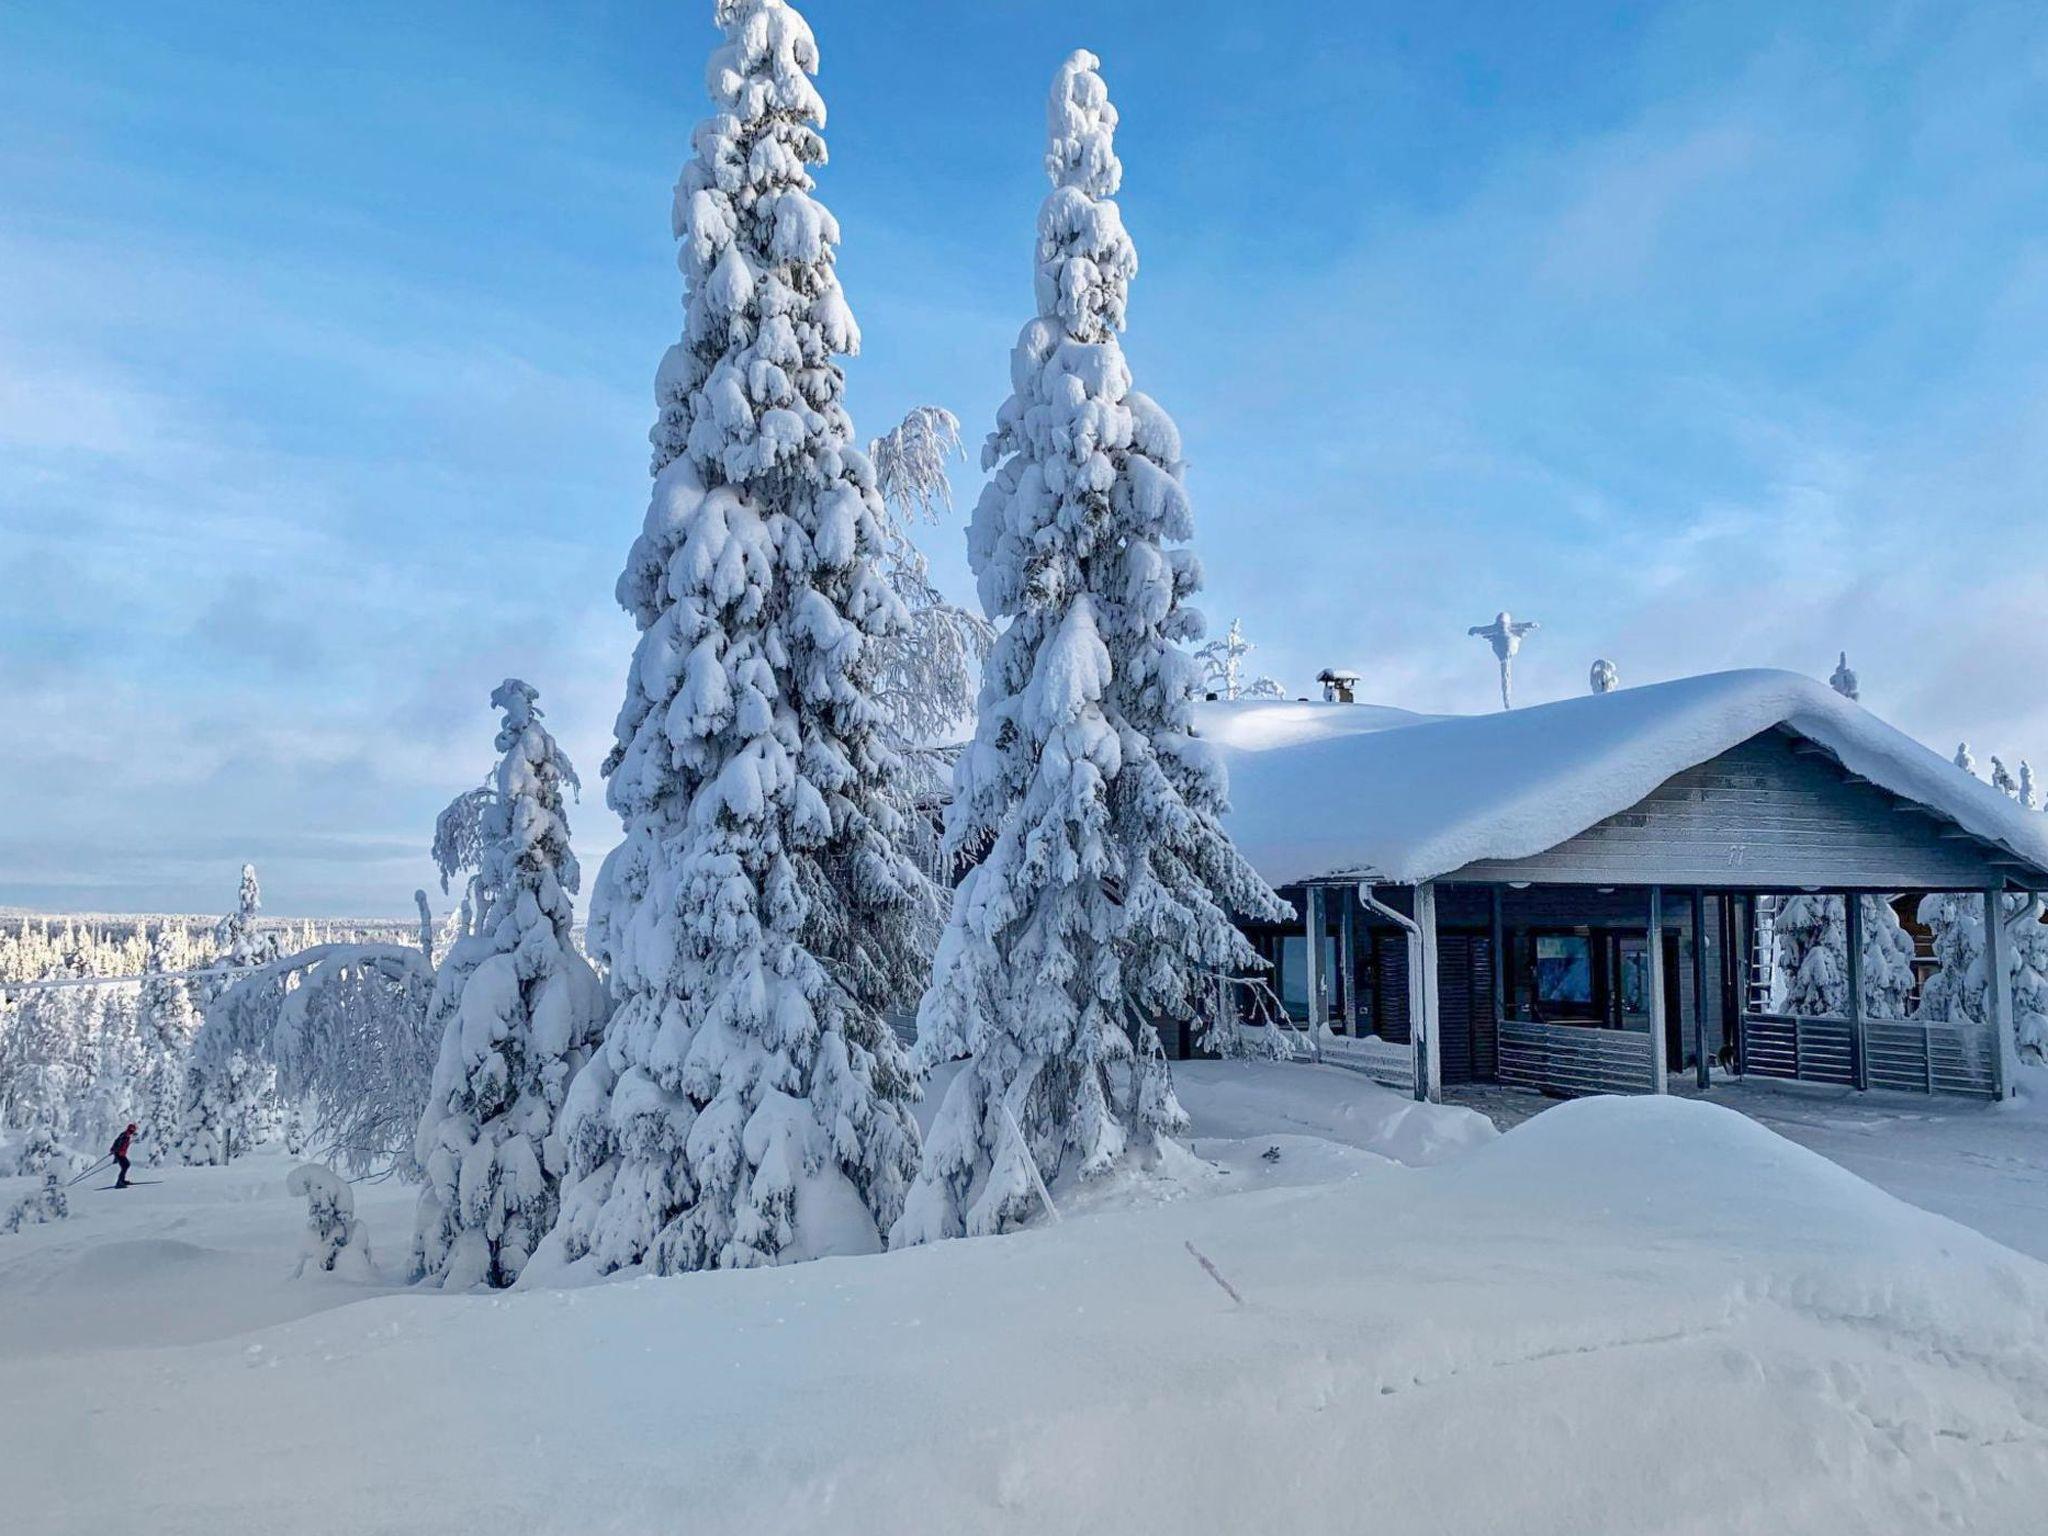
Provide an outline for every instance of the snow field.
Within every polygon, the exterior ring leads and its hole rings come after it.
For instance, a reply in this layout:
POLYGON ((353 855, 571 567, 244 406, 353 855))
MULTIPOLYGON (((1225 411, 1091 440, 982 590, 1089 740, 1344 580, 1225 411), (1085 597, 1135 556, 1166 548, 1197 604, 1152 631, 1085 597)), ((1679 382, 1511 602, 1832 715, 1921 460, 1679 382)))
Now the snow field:
MULTIPOLYGON (((1912 1208, 1727 1109, 1683 1100, 1592 1100, 1561 1106, 1500 1137, 1471 1111, 1420 1108, 1332 1070, 1204 1064, 1181 1074, 1199 1158, 1065 1204, 1067 1219, 1006 1236, 791 1267, 491 1295, 390 1294, 321 1274, 288 1283, 305 1209, 282 1194, 284 1159, 168 1173, 161 1205, 105 1204, 0 1245, 0 1347, 0 1431, 19 1528, 57 1534, 144 1523, 157 1532, 262 1532, 1173 1531, 2031 1531, 2048 1492, 2048 1270, 1946 1220, 1912 1208), (1202 1269, 1189 1244, 1244 1298, 1240 1306, 1202 1269), (229 1310, 278 1324, 244 1332, 229 1310)), ((357 1187, 379 1256, 403 1249, 407 1191, 357 1187)))

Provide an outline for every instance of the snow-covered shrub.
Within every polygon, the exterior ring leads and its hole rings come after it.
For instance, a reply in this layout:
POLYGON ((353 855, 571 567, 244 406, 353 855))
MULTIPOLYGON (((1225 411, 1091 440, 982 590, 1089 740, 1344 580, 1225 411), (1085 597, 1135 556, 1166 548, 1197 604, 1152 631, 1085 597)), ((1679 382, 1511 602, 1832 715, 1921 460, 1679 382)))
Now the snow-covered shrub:
POLYGON ((33 1193, 15 1202, 0 1219, 0 1231, 16 1233, 24 1226, 39 1224, 66 1218, 69 1214, 68 1196, 56 1170, 44 1172, 41 1187, 33 1193))
POLYGON ((308 1201, 307 1228, 295 1277, 303 1274, 308 1264, 326 1273, 343 1270, 362 1280, 372 1278, 370 1252, 367 1235, 356 1220, 352 1188, 331 1167, 312 1163, 297 1166, 287 1178, 287 1192, 308 1201))
POLYGON ((66 1149, 52 1124, 45 1120, 29 1127, 12 1148, 0 1148, 0 1176, 38 1176, 54 1171, 67 1177, 88 1165, 88 1160, 77 1153, 66 1149))
POLYGON ((947 836, 956 851, 983 855, 958 892, 919 1016, 919 1052, 927 1064, 969 1055, 940 1109, 893 1243, 1000 1230, 1036 1209, 1039 1176, 1099 1174, 1184 1123, 1153 1021, 1198 1015, 1217 972, 1251 974, 1261 965, 1231 915, 1283 918, 1287 909, 1234 849, 1219 824, 1227 787, 1220 762, 1192 730, 1196 664, 1183 646, 1203 632, 1189 599, 1200 586, 1178 431, 1164 410, 1134 388, 1118 337, 1137 260, 1114 199, 1122 173, 1112 145, 1117 116, 1091 54, 1076 52, 1060 68, 1050 97, 1047 166, 1053 186, 1038 215, 1037 311, 1011 354, 1012 389, 982 456, 994 476, 976 505, 968 545, 985 612, 1006 625, 984 672, 976 737, 959 762, 947 836))
POLYGON ((590 945, 608 964, 615 1007, 602 1052, 578 1075, 561 1119, 569 1173, 558 1230, 562 1258, 607 1270, 643 1262, 662 1272, 761 1264, 880 1242, 916 1164, 915 1081, 883 1014, 917 987, 935 892, 902 850, 900 767, 875 700, 872 644, 901 630, 905 611, 883 573, 883 510, 868 460, 855 446, 839 361, 860 339, 835 274, 836 220, 813 196, 811 168, 825 159, 815 43, 804 20, 782 0, 720 0, 722 40, 708 74, 717 111, 699 126, 673 205, 687 292, 685 329, 657 376, 653 499, 617 591, 641 631, 607 768, 609 801, 626 828, 592 895, 590 945))
POLYGON ((601 1038, 604 1008, 601 984, 572 941, 572 894, 581 881, 566 817, 565 793, 578 785, 573 768, 543 725, 532 687, 509 679, 491 695, 504 720, 495 742, 501 756, 477 821, 477 931, 455 943, 437 977, 428 1023, 440 1036, 438 1060, 416 1138, 415 1159, 425 1174, 412 1248, 412 1275, 454 1288, 512 1284, 556 1219, 560 1164, 549 1167, 546 1144, 572 1077, 601 1038))

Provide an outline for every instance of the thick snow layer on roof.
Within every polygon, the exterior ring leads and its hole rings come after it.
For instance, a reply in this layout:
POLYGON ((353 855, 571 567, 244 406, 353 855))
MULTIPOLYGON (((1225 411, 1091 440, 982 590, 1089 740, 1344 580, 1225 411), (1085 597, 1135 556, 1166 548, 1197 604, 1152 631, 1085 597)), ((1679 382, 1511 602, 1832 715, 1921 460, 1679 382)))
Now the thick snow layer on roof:
POLYGON ((1229 831, 1264 876, 1274 884, 1357 873, 1401 884, 1434 877, 1476 861, 1533 856, 1634 805, 1667 779, 1772 728, 1784 726, 1832 751, 1852 773, 1951 818, 1964 829, 2048 870, 2048 817, 2030 811, 1817 681, 1780 670, 1717 673, 1487 715, 1434 717, 1367 705, 1238 702, 1201 705, 1201 732, 1221 751, 1230 773, 1229 831))

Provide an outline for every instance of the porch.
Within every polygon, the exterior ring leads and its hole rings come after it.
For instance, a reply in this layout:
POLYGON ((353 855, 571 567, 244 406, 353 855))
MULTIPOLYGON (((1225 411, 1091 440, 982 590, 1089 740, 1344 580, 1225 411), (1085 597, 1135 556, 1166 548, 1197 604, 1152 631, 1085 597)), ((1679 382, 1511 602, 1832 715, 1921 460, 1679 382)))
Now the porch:
POLYGON ((2004 941, 1996 889, 1901 894, 1846 888, 1834 892, 1447 880, 1390 888, 1352 881, 1310 881, 1289 890, 1300 924, 1248 930, 1272 968, 1268 985, 1231 988, 1225 1001, 1241 1026, 1293 1030, 1297 1050, 1434 1101, 1463 1084, 1496 1084, 1554 1094, 1666 1092, 1678 1075, 1696 1092, 1710 1091, 1717 1064, 1736 1077, 1992 1099, 2004 1096, 2013 1076, 2010 984, 1988 989, 1986 1018, 1947 1023, 1881 1015, 1867 1006, 1862 966, 1865 924, 1878 902, 1911 902, 1921 894, 1948 894, 1985 905, 1994 945, 2004 941), (1773 911, 1793 893, 1839 903, 1847 938, 1846 1006, 1838 1016, 1801 1016, 1772 1010, 1773 911))

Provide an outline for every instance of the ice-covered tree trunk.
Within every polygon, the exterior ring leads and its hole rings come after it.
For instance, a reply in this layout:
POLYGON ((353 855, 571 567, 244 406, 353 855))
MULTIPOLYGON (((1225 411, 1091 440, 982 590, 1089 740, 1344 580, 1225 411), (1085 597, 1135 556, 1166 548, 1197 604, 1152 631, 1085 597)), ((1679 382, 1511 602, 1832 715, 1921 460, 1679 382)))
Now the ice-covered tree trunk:
POLYGON ((1188 1018, 1204 1006, 1216 972, 1251 972, 1259 963, 1231 920, 1233 912, 1278 918, 1285 909, 1224 836, 1225 774, 1191 727, 1196 668, 1184 645, 1201 637, 1201 618, 1187 603, 1200 584, 1177 430, 1164 411, 1133 387, 1118 338, 1136 258, 1113 199, 1122 173, 1112 145, 1116 116, 1092 55, 1079 51, 1060 67, 1049 102, 1051 193, 1039 212, 1035 317, 1024 329, 1010 361, 1013 389, 982 456, 994 473, 973 514, 969 549, 986 613, 1006 625, 984 674, 976 739, 961 757, 947 835, 956 848, 983 856, 959 890, 919 1018, 919 1051, 929 1063, 968 1055, 934 1122, 917 1182, 891 1240, 899 1244, 1004 1229, 1035 1206, 1038 1177, 1099 1174, 1183 1123, 1153 1021, 1188 1018))
POLYGON ((573 893, 581 882, 566 819, 566 794, 578 784, 573 769, 542 722, 532 687, 509 679, 490 698, 504 716, 495 744, 501 755, 482 807, 476 884, 482 904, 476 932, 457 941, 437 975, 429 1019, 442 1043, 413 1155, 425 1174, 413 1239, 412 1274, 452 1288, 513 1283, 555 1221, 559 1203, 559 1168, 549 1168, 546 1146, 572 1078, 601 1038, 604 999, 596 975, 573 944, 573 893))
POLYGON ((873 696, 873 644, 901 630, 905 614, 883 573, 883 507, 844 406, 841 359, 859 339, 834 271, 838 225, 812 194, 812 168, 825 159, 815 43, 805 21, 782 0, 721 0, 716 15, 725 35, 708 72, 716 113, 699 126, 673 207, 686 288, 686 330, 659 370, 653 501, 618 588, 641 632, 609 762, 608 799, 626 828, 593 893, 591 943, 608 960, 615 1010, 600 1052, 573 1085, 561 1128, 570 1177, 558 1230, 562 1258, 608 1270, 643 1262, 662 1272, 751 1265, 878 1246, 916 1166, 915 1081, 882 1012, 914 994, 934 891, 897 845, 902 829, 891 791, 900 767, 873 696))

